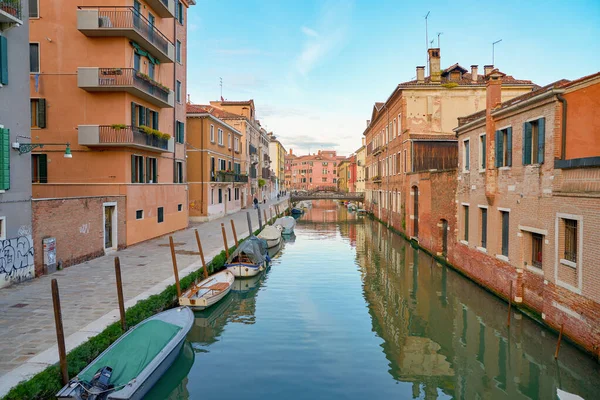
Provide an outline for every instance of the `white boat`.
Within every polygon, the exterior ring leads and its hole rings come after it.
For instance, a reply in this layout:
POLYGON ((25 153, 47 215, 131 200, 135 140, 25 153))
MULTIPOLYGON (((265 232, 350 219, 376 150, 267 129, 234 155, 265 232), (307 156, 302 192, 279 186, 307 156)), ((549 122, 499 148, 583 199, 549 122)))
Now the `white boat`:
POLYGON ((267 248, 272 248, 278 245, 281 241, 281 230, 276 227, 271 225, 266 225, 263 229, 256 237, 266 240, 267 244, 267 248))
POLYGON ((265 265, 267 257, 267 245, 265 240, 253 236, 243 241, 240 245, 229 258, 225 264, 226 269, 230 271, 237 278, 247 278, 255 276, 265 269, 265 265))
POLYGON ((286 217, 281 217, 276 220, 273 225, 277 227, 277 226, 281 226, 283 235, 290 235, 294 233, 294 229, 296 224, 296 220, 293 217, 289 216, 284 216, 286 217))
POLYGON ((213 275, 193 286, 179 298, 179 304, 183 306, 188 306, 195 310, 203 310, 213 305, 223 298, 228 294, 235 279, 235 277, 232 272, 228 270, 225 270, 213 275))

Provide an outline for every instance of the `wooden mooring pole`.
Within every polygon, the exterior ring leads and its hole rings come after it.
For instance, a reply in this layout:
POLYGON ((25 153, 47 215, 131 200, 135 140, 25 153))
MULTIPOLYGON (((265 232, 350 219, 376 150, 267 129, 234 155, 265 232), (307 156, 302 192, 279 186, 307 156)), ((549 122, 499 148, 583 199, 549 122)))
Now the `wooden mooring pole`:
POLYGON ((120 315, 122 331, 125 332, 127 331, 127 327, 126 323, 124 302, 122 282, 121 274, 120 261, 119 257, 115 257, 114 260, 116 279, 117 290, 118 300, 120 315))
POLYGON ((249 232, 249 237, 253 235, 253 233, 250 214, 249 212, 246 213, 247 217, 247 220, 249 232))
POLYGON ((260 212, 260 208, 257 208, 258 219, 259 225, 259 229, 262 230, 262 225, 263 227, 262 221, 262 217, 260 212))
POLYGON ((229 258, 229 252, 227 240, 226 233, 224 225, 224 223, 221 223, 222 233, 224 245, 225 252, 226 258, 229 258))
POLYGON ((51 283, 54 312, 58 348, 62 381, 63 385, 67 384, 69 380, 68 373, 66 356, 66 352, 62 319, 61 309, 59 293, 58 284, 56 279, 52 279, 51 283))
POLYGON ((207 277, 208 279, 208 272, 204 257, 203 250, 197 229, 194 229, 199 252, 203 267, 203 272, 205 280, 207 277))
POLYGON ((512 298, 513 288, 512 281, 510 285, 509 298, 508 313, 507 326, 510 327, 511 319, 511 314, 512 298))
POLYGON ((169 236, 170 247, 174 272, 175 282, 177 294, 177 298, 181 297, 181 291, 178 272, 176 256, 175 251, 174 244, 172 236, 169 236))
POLYGON ((267 215, 266 210, 267 209, 263 209, 264 217, 265 225, 269 224, 268 223, 267 215))
POLYGON ((554 358, 557 359, 559 354, 560 347, 563 333, 564 323, 561 325, 559 336, 555 353, 554 358))
POLYGON ((236 247, 239 245, 237 235, 236 230, 233 219, 230 220, 230 221, 234 238, 235 243, 236 247))

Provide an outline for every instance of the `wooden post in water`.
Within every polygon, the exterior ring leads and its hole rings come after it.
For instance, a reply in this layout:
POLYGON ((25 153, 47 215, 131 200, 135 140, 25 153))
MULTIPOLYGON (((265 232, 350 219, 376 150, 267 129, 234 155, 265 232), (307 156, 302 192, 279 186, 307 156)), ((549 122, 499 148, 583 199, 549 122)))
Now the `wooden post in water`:
POLYGON ((194 229, 199 252, 201 259, 203 267, 203 272, 205 280, 207 277, 208 279, 208 272, 204 257, 203 250, 197 229, 194 229))
POLYGON ((127 329, 125 315, 124 301, 122 283, 120 263, 119 257, 115 257, 114 260, 116 279, 117 291, 119 307, 121 323, 122 331, 126 333, 127 329))
POLYGON ((268 224, 267 213, 266 214, 266 209, 263 209, 265 224, 266 225, 268 224))
POLYGON ((512 288, 513 290, 512 280, 510 286, 508 312, 507 326, 510 327, 511 319, 511 315, 512 297, 512 288))
POLYGON ((253 235, 253 233, 250 214, 249 212, 246 213, 247 217, 247 220, 249 232, 249 237, 253 235))
POLYGON ((177 294, 177 298, 181 297, 181 291, 178 272, 176 257, 174 246, 174 244, 172 236, 169 236, 170 247, 174 272, 175 282, 177 294))
POLYGON ((59 293, 58 284, 56 279, 52 279, 51 284, 53 304, 57 339, 61 373, 63 385, 66 385, 69 381, 67 365, 65 344, 61 310, 59 293))
POLYGON ((229 258, 229 252, 227 240, 224 224, 225 223, 221 223, 222 233, 224 245, 226 258, 229 258))
POLYGON ((259 229, 262 230, 262 225, 263 227, 262 221, 262 217, 260 212, 260 208, 257 208, 258 219, 259 225, 259 229))
POLYGON ((564 323, 561 323, 561 328, 559 334, 559 336, 555 353, 554 358, 557 359, 559 354, 560 347, 563 333, 564 323))
POLYGON ((233 219, 230 220, 230 221, 234 238, 235 243, 236 247, 239 245, 237 235, 236 230, 233 219))

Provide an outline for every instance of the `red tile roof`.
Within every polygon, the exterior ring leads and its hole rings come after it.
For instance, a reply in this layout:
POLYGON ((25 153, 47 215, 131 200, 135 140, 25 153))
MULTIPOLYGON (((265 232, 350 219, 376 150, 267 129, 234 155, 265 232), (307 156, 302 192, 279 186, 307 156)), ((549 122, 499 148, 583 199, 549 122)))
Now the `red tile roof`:
MULTIPOLYGON (((460 80, 451 80, 449 72, 456 69, 461 69, 461 71, 467 71, 457 63, 445 69, 441 73, 441 83, 432 83, 431 76, 426 76, 423 83, 417 83, 417 80, 413 80, 405 82, 399 84, 399 87, 410 86, 428 86, 426 85, 438 86, 441 84, 450 84, 455 83, 460 86, 475 85, 480 85, 484 86, 486 84, 485 75, 478 74, 477 78, 477 82, 472 82, 472 74, 468 72, 462 73, 460 80)), ((519 80, 507 74, 503 79, 503 84, 510 85, 533 85, 532 81, 528 80, 519 80)))
POLYGON ((187 104, 187 114, 206 113, 220 119, 245 119, 245 117, 219 109, 209 105, 187 104))

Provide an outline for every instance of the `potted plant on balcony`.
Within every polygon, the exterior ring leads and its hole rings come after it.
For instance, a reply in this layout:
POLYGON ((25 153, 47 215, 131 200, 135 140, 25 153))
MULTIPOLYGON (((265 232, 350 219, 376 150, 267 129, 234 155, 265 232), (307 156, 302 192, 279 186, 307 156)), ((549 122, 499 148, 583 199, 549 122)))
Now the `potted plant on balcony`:
POLYGON ((123 73, 121 68, 107 68, 102 70, 102 75, 122 75, 122 73, 123 73))
POLYGON ((18 8, 20 0, 3 0, 5 1, 0 1, 0 9, 11 15, 20 19, 18 8))
POLYGON ((112 129, 117 130, 126 129, 127 127, 127 125, 123 124, 112 124, 111 127, 112 129))
POLYGON ((149 76, 141 72, 137 71, 136 72, 136 76, 141 79, 145 81, 153 86, 158 88, 168 93, 170 90, 169 88, 159 83, 149 76))

